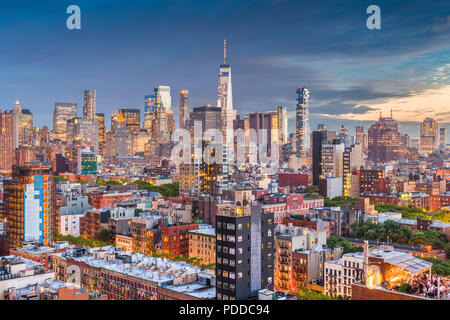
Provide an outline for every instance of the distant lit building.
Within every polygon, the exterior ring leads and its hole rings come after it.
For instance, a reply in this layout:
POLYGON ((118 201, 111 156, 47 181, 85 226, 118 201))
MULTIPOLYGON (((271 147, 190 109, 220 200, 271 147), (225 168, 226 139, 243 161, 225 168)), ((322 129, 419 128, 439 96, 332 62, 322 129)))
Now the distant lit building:
POLYGON ((404 159, 407 145, 404 135, 398 131, 398 123, 391 117, 382 118, 380 114, 380 119, 375 124, 371 125, 368 131, 368 159, 376 163, 380 162, 383 163, 389 162, 393 160, 399 160, 404 159))
POLYGON ((430 118, 426 118, 420 125, 420 152, 421 152, 427 155, 437 150, 439 143, 438 138, 439 140, 438 129, 438 123, 434 120, 430 118))
POLYGON ((308 89, 304 87, 297 89, 297 95, 296 118, 296 153, 299 158, 302 154, 309 145, 309 137, 308 116, 309 102, 310 94, 308 89))
POLYGON ((119 112, 121 112, 125 120, 126 124, 127 131, 131 133, 135 134, 139 133, 140 129, 140 110, 138 109, 131 109, 123 108, 125 109, 120 109, 119 112))
POLYGON ((106 136, 105 119, 105 115, 102 113, 96 113, 96 119, 98 123, 99 147, 99 154, 104 155, 106 142, 106 136))
POLYGON ((63 142, 67 142, 67 121, 77 117, 77 103, 70 103, 56 102, 55 105, 53 115, 53 130, 55 131, 57 138, 63 142))
POLYGON ((445 148, 446 146, 446 127, 442 126, 440 126, 439 129, 439 144, 441 149, 445 148))
POLYGON ((186 127, 186 122, 188 121, 189 115, 188 96, 188 90, 184 89, 183 88, 180 92, 179 114, 179 127, 185 129, 186 127))
POLYGON ((84 100, 83 115, 83 119, 85 120, 89 119, 93 119, 95 118, 96 110, 96 90, 90 89, 84 91, 84 100))
POLYGON ((11 172, 14 159, 14 147, 13 149, 14 141, 14 117, 13 113, 9 112, 2 113, 0 109, 0 173, 11 172))

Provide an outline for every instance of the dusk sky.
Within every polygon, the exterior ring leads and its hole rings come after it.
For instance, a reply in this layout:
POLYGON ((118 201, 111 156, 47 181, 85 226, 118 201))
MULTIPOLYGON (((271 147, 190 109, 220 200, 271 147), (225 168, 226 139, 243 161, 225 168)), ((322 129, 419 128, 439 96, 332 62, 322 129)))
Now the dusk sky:
POLYGON ((54 102, 78 102, 81 115, 83 90, 90 88, 97 90, 97 112, 103 112, 108 120, 112 111, 124 107, 143 109, 145 95, 151 94, 155 85, 169 85, 172 91, 172 105, 178 122, 179 89, 189 89, 190 108, 206 104, 216 105, 218 66, 223 60, 223 38, 227 39, 232 75, 234 106, 242 116, 250 112, 273 110, 278 105, 287 106, 290 117, 289 132, 294 131, 296 87, 307 86, 311 93, 311 128, 315 129, 318 123, 326 123, 332 130, 343 124, 353 130, 355 125, 362 124, 366 127, 378 118, 380 107, 384 116, 393 109, 394 118, 403 122, 401 127, 405 132, 417 135, 420 121, 429 116, 450 127, 450 1, 384 1, 380 0, 300 1, 277 0, 257 1, 183 1, 177 0, 155 1, 62 1, 34 1, 0 0, 0 109, 11 109, 17 99, 34 114, 36 126, 51 125, 54 102), (66 7, 76 3, 81 9, 81 30, 67 30, 66 25, 66 7), (368 30, 366 9, 371 3, 381 7, 381 30, 368 30))

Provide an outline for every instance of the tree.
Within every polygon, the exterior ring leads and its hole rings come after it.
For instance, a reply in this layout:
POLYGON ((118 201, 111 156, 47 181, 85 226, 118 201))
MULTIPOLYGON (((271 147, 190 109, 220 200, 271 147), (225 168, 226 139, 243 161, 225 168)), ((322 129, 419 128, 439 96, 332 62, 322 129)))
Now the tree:
POLYGON ((327 246, 331 248, 335 248, 337 246, 342 246, 344 250, 344 253, 348 253, 357 252, 363 251, 363 248, 359 246, 354 246, 347 240, 341 237, 332 236, 327 239, 327 246))
POLYGON ((110 242, 111 240, 111 236, 108 230, 104 229, 102 229, 102 230, 95 234, 94 239, 100 241, 106 242, 110 242))
POLYGON ((314 185, 309 185, 311 186, 306 186, 304 190, 305 193, 314 193, 318 191, 318 186, 314 185))

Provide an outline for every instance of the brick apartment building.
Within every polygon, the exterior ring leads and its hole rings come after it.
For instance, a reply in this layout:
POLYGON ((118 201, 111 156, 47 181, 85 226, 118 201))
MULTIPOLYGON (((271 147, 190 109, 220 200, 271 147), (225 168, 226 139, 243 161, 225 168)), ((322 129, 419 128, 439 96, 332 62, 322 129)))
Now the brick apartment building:
POLYGON ((101 209, 105 207, 114 207, 117 203, 118 202, 124 201, 128 201, 132 200, 132 193, 128 192, 122 193, 117 193, 119 192, 115 193, 94 193, 90 195, 89 196, 89 203, 93 208, 97 209, 101 209))
POLYGON ((189 230, 197 230, 199 226, 198 223, 189 223, 191 224, 169 225, 161 226, 161 250, 171 256, 189 256, 189 230))

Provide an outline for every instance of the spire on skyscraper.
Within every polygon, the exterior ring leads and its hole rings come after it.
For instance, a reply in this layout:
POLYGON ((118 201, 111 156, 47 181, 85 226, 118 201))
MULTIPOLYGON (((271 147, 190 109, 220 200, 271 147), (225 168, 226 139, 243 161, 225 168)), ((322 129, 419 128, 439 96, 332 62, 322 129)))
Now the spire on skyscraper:
POLYGON ((224 65, 226 65, 226 61, 227 49, 226 39, 224 39, 224 65))

